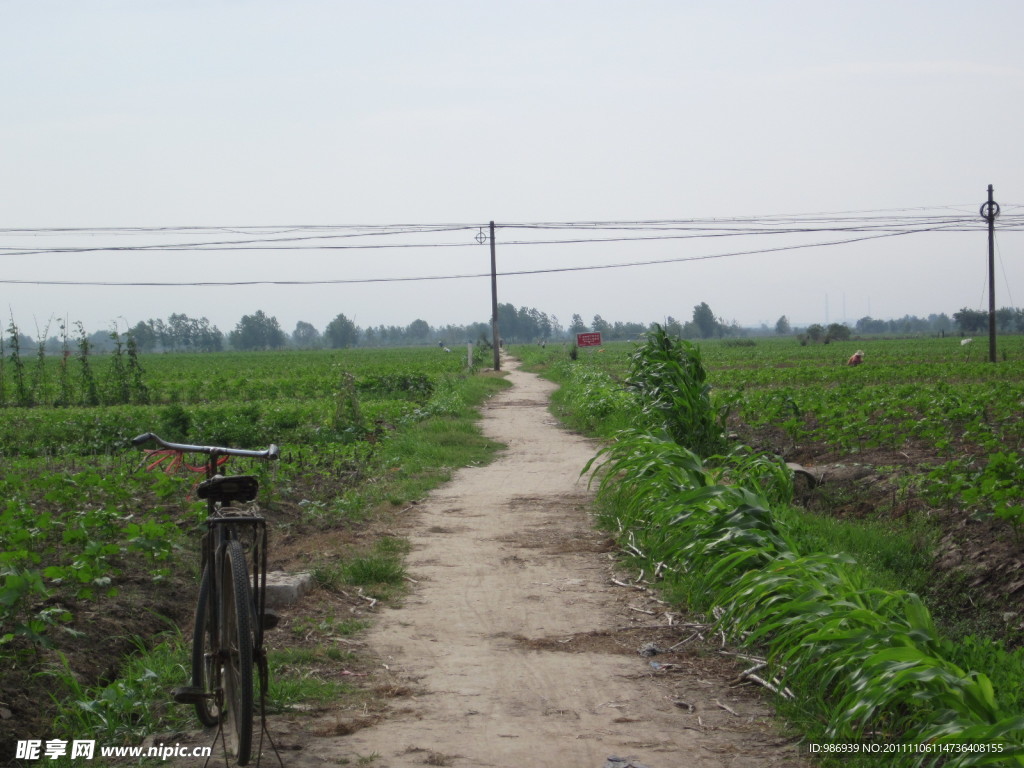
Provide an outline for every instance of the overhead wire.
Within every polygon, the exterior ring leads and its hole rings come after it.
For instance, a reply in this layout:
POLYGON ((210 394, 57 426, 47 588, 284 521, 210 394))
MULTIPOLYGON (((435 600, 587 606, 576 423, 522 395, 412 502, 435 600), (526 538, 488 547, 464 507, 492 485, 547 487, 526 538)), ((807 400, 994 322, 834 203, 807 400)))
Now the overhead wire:
MULTIPOLYGON (((578 232, 577 236, 500 240, 501 247, 546 246, 597 243, 638 242, 829 233, 861 234, 856 237, 712 254, 596 264, 505 271, 498 274, 508 276, 610 269, 705 260, 833 246, 902 235, 942 232, 976 231, 987 226, 977 213, 961 213, 958 206, 944 206, 940 215, 923 208, 700 219, 496 223, 495 229, 526 232, 578 232)), ((484 232, 490 224, 448 223, 444 224, 187 226, 171 227, 0 228, 0 237, 27 238, 57 236, 189 237, 189 241, 112 245, 74 245, 46 248, 0 245, 0 258, 33 255, 137 252, 326 251, 479 247, 490 239, 484 232), (409 237, 477 230, 478 234, 468 242, 408 242, 409 237), (403 242, 336 242, 360 238, 388 239, 402 236, 403 242), (198 234, 209 234, 217 239, 194 238, 198 234)), ((302 280, 158 281, 55 280, 0 279, 1 284, 146 287, 151 286, 324 285, 334 284, 462 279, 489 276, 490 272, 478 274, 458 274, 394 277, 302 280)), ((999 219, 1000 231, 1024 231, 1024 214, 1005 212, 1021 210, 1023 206, 1008 204, 999 219)))
MULTIPOLYGON (((101 287, 195 287, 273 285, 329 285, 375 283, 431 281, 490 277, 490 272, 471 274, 449 275, 433 275, 409 277, 326 279, 308 280, 264 280, 136 282, 37 280, 0 279, 0 284, 65 285, 101 287)), ((882 238, 913 234, 912 232, 893 232, 827 242, 819 242, 733 252, 616 263, 497 272, 496 276, 506 277, 567 272, 577 272, 707 260, 846 244, 882 238)))

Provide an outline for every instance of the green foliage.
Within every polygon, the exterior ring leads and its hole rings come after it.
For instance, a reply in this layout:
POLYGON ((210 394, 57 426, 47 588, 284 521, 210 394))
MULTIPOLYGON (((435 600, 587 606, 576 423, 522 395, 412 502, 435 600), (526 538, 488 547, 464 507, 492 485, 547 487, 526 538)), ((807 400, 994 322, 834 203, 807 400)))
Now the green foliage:
POLYGON ((189 722, 187 709, 168 705, 166 692, 180 683, 185 673, 181 660, 185 657, 180 636, 173 635, 147 651, 141 641, 136 641, 137 647, 146 653, 130 659, 117 680, 98 686, 86 686, 81 683, 65 657, 61 655, 61 667, 50 672, 57 682, 59 692, 54 695, 60 706, 54 726, 55 733, 67 738, 89 738, 108 745, 138 744, 144 738, 168 726, 187 727, 189 722))
POLYGON ((727 453, 709 457, 707 461, 714 467, 714 471, 720 478, 720 482, 742 484, 773 504, 786 505, 792 503, 794 492, 794 481, 793 472, 780 457, 758 452, 744 445, 733 446, 727 453))
POLYGON ((384 398, 397 396, 420 402, 426 402, 434 392, 435 382, 433 378, 424 372, 407 371, 399 372, 374 374, 363 377, 358 383, 358 389, 362 392, 384 398))
POLYGON ((571 361, 559 361, 552 372, 552 376, 566 385, 554 394, 553 403, 559 414, 574 427, 603 435, 610 435, 629 424, 631 419, 641 417, 637 398, 634 393, 627 391, 611 376, 590 366, 579 365, 571 361))
MULTIPOLYGON (((0 661, 8 669, 48 660, 73 647, 85 612, 105 612, 142 591, 165 597, 180 577, 194 570, 195 541, 188 541, 206 508, 187 499, 195 477, 146 469, 156 460, 129 447, 131 437, 152 430, 173 441, 260 447, 276 441, 282 448, 282 462, 238 469, 260 473, 261 503, 273 521, 308 533, 327 526, 345 527, 418 498, 462 464, 486 461, 498 448, 476 429, 473 407, 507 383, 499 377, 469 375, 464 358, 430 349, 410 349, 154 355, 133 373, 130 339, 124 343, 119 365, 94 365, 100 404, 81 407, 81 365, 74 356, 46 361, 51 399, 61 395, 60 377, 67 373, 67 401, 59 407, 45 407, 46 396, 31 408, 8 408, 0 422, 0 661), (342 369, 367 428, 349 440, 333 428, 342 369), (278 498, 303 511, 274 521, 278 498), (125 384, 135 402, 121 406, 108 403, 125 384)), ((87 686, 82 670, 46 669, 66 685, 52 690, 62 703, 60 727, 113 742, 176 727, 187 708, 165 706, 167 689, 184 682, 187 651, 179 647, 166 674, 144 653, 141 670, 127 665, 116 680, 87 686)), ((403 593, 405 542, 385 537, 379 547, 357 553, 337 575, 339 587, 382 599, 403 593)), ((299 698, 335 695, 345 686, 320 685, 283 671, 272 675, 271 706, 276 710, 299 698)), ((117 666, 113 656, 102 663, 117 666)))
MULTIPOLYGON (((812 740, 1002 744, 1006 751, 998 756, 998 764, 1024 764, 1024 725, 1018 694, 1023 657, 987 640, 975 640, 969 649, 958 649, 940 638, 927 608, 914 592, 876 586, 875 569, 897 574, 904 566, 896 562, 909 547, 905 536, 887 549, 872 544, 887 534, 874 534, 855 547, 868 563, 863 566, 847 554, 829 554, 802 518, 787 507, 793 484, 783 463, 741 447, 705 457, 667 431, 654 435, 640 429, 622 431, 585 469, 598 477, 603 523, 612 529, 646 572, 666 574, 666 582, 684 594, 691 607, 717 616, 717 626, 738 644, 754 647, 769 660, 768 675, 782 679, 792 694, 785 711, 802 722, 812 740)), ((975 501, 990 496, 1008 512, 1019 505, 1020 463, 1016 455, 1003 452, 955 489, 975 501)), ((778 405, 761 410, 801 421, 807 416, 822 417, 820 406, 809 407, 814 390, 776 390, 769 393, 778 405)), ((648 388, 664 387, 661 357, 653 354, 654 373, 635 372, 638 354, 620 357, 635 381, 654 381, 648 388)), ((855 385, 833 385, 829 394, 863 398, 863 380, 855 385)), ((971 754, 942 763, 953 765, 977 764, 971 754)), ((898 428, 881 437, 884 445, 898 444, 898 428)), ((706 413, 714 414, 709 398, 703 398, 706 413)), ((706 383, 697 376, 697 392, 706 383)), ((918 755, 913 762, 933 762, 918 755)))
POLYGON ((1019 537, 1024 527, 1024 459, 1016 452, 997 452, 989 456, 984 468, 973 478, 973 482, 961 492, 962 499, 969 505, 984 505, 990 507, 993 515, 1010 523, 1019 537))
POLYGON ((343 565, 342 572, 344 583, 357 586, 396 585, 402 582, 405 572, 400 560, 392 556, 376 556, 357 558, 343 565))
POLYGON ((90 357, 92 346, 85 332, 84 326, 79 322, 77 326, 79 334, 77 343, 78 349, 77 357, 80 368, 81 396, 82 404, 88 406, 95 406, 100 404, 99 386, 97 382, 91 366, 90 357))
POLYGON ((639 395, 642 411, 652 425, 666 430, 675 441, 704 456, 718 452, 724 445, 722 421, 711 406, 710 387, 698 347, 684 340, 671 338, 660 326, 656 325, 642 344, 638 346, 629 359, 629 370, 626 381, 628 386, 639 395))
POLYGON ((739 485, 721 485, 695 454, 670 441, 632 431, 599 453, 601 494, 630 550, 643 556, 645 567, 661 566, 679 575, 694 608, 717 613, 719 626, 737 643, 756 647, 768 656, 772 674, 782 674, 797 698, 791 706, 809 713, 822 707, 831 714, 818 736, 835 740, 958 738, 964 733, 943 729, 950 723, 981 730, 1003 740, 1020 738, 1011 731, 1015 718, 997 703, 987 674, 962 669, 948 659, 927 610, 915 594, 869 587, 849 556, 799 553, 787 531, 779 526, 764 496, 746 489, 735 465, 726 474, 739 485))
POLYGON ((252 350, 275 349, 283 347, 286 340, 286 336, 275 317, 266 315, 262 310, 257 310, 254 314, 243 316, 229 336, 232 347, 239 350, 252 350))
POLYGON ((269 677, 267 708, 270 713, 283 712, 298 704, 308 707, 310 703, 331 704, 354 689, 345 683, 324 679, 316 674, 305 671, 332 659, 336 654, 330 649, 304 652, 294 649, 283 649, 271 651, 268 655, 269 677))
POLYGON ((359 440, 366 436, 366 424, 360 406, 354 377, 351 373, 343 371, 340 376, 340 381, 332 423, 333 430, 347 440, 359 440))
POLYGON ((192 419, 188 412, 179 404, 173 404, 159 410, 158 433, 167 440, 182 442, 186 441, 191 430, 192 419))
POLYGON ((326 327, 323 334, 324 338, 332 348, 339 349, 354 346, 358 340, 358 331, 354 323, 343 314, 338 314, 326 327))
POLYGON ((349 587, 364 588, 369 596, 378 599, 391 599, 401 592, 406 577, 406 573, 401 557, 406 547, 398 544, 396 540, 385 538, 376 544, 371 551, 344 559, 322 564, 314 569, 313 578, 324 588, 337 591, 349 587))
POLYGON ((934 468, 920 485, 922 493, 935 503, 959 502, 979 515, 988 515, 1009 522, 1019 540, 1024 534, 1024 457, 1014 451, 999 451, 989 455, 980 468, 976 460, 969 458, 958 458, 934 468))
POLYGON ((9 342, 9 359, 11 366, 15 391, 15 401, 18 406, 31 406, 33 402, 32 394, 27 379, 24 362, 21 358, 20 349, 20 335, 17 327, 12 318, 8 328, 9 342))
POLYGON ((117 578, 121 571, 121 561, 127 556, 140 557, 149 563, 154 580, 167 575, 166 562, 178 537, 177 527, 167 518, 125 523, 122 506, 129 503, 138 486, 120 479, 111 478, 91 469, 73 473, 36 475, 24 480, 8 479, 0 487, 8 497, 0 516, 0 622, 6 629, 0 644, 22 635, 38 645, 48 645, 47 632, 53 625, 71 619, 67 609, 54 610, 46 601, 61 594, 79 601, 94 601, 117 596, 117 578))

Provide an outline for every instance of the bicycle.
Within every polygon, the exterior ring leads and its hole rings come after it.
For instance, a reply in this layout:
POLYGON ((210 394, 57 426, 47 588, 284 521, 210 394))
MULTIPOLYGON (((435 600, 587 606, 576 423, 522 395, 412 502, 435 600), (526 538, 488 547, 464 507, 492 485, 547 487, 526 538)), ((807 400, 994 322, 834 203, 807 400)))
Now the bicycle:
POLYGON ((279 459, 279 449, 275 444, 262 451, 168 442, 150 432, 135 437, 131 442, 136 448, 152 441, 162 448, 150 453, 162 455, 150 468, 170 457, 174 465, 182 462, 184 454, 206 454, 205 465, 191 468, 206 474, 196 488, 197 496, 207 502, 206 530, 202 537, 200 586, 196 605, 191 658, 191 685, 174 689, 171 694, 178 703, 192 704, 203 727, 217 727, 227 753, 233 753, 238 765, 247 765, 251 757, 254 707, 254 664, 259 675, 261 724, 265 733, 265 702, 268 680, 267 658, 263 646, 263 631, 276 625, 276 615, 266 611, 267 535, 265 519, 254 510, 234 506, 256 500, 259 484, 253 475, 221 475, 220 466, 232 456, 269 460, 279 459))

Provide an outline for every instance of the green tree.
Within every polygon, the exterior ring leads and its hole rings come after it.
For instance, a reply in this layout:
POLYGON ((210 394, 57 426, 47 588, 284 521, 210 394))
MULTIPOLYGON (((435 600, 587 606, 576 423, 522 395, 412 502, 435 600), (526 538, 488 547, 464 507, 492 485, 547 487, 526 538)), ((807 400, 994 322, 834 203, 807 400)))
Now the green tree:
POLYGON ((409 340, 415 343, 421 343, 428 340, 431 332, 431 326, 424 320, 420 319, 416 319, 407 327, 406 332, 409 340))
MULTIPOLYGON (((547 314, 535 308, 532 308, 527 311, 531 321, 536 338, 546 340, 552 336, 553 325, 552 321, 547 314)), ((525 310, 524 307, 521 311, 525 310)))
POLYGON ((844 341, 849 340, 851 333, 850 328, 844 324, 837 323, 833 323, 828 326, 826 333, 826 341, 844 341))
POLYGON ((949 332, 952 328, 953 323, 950 317, 944 313, 935 314, 929 315, 928 320, 933 331, 944 334, 949 332))
POLYGON ((609 338, 613 340, 631 340, 638 339, 648 331, 647 327, 640 323, 616 321, 612 326, 609 338))
POLYGON ((886 333, 888 329, 888 325, 885 321, 873 318, 869 316, 861 317, 856 323, 855 327, 858 333, 863 334, 881 334, 886 333))
POLYGON ((537 338, 541 332, 537 310, 532 310, 524 306, 518 309, 516 315, 516 340, 520 342, 530 342, 537 338))
POLYGON ((779 317, 775 325, 775 331, 776 335, 783 336, 788 335, 793 331, 787 317, 784 315, 779 317))
POLYGON ((159 338, 154 327, 152 319, 148 322, 140 321, 130 330, 130 335, 134 338, 139 350, 144 351, 151 351, 155 349, 159 342, 159 338))
MULTIPOLYGON (((223 350, 224 334, 215 326, 211 325, 206 317, 202 317, 192 321, 193 327, 192 331, 194 348, 206 352, 215 352, 223 350)), ((281 337, 283 341, 284 336, 282 331, 281 337)))
POLYGON ((321 334, 312 324, 305 321, 298 321, 292 335, 292 341, 295 346, 301 349, 314 349, 319 347, 321 343, 321 334))
POLYGON ((509 303, 499 303, 498 308, 498 322, 500 338, 506 342, 519 341, 519 315, 513 304, 509 303))
POLYGON ((826 332, 824 327, 820 324, 812 324, 807 329, 807 334, 812 341, 816 343, 823 340, 826 332))
POLYGON ((129 331, 135 338, 139 349, 143 351, 151 351, 159 347, 165 351, 176 350, 215 352, 223 349, 224 334, 205 317, 195 319, 183 313, 171 314, 166 323, 160 319, 139 322, 129 331))
POLYGON ((997 328, 1000 332, 1013 332, 1017 327, 1020 310, 1005 307, 996 310, 995 316, 997 328))
POLYGON ((667 316, 664 327, 664 331, 669 335, 676 338, 681 338, 683 334, 683 327, 681 323, 672 316, 667 316))
POLYGON ((592 330, 601 333, 605 336, 609 336, 612 328, 611 324, 604 320, 600 314, 596 314, 592 321, 592 330))
POLYGON ((258 310, 255 314, 243 316, 230 335, 230 343, 233 348, 241 350, 276 349, 285 345, 286 336, 275 317, 266 315, 262 310, 258 310))
POLYGON ((338 349, 355 346, 358 340, 358 330, 353 321, 349 319, 342 313, 335 317, 326 327, 323 334, 323 337, 331 348, 338 349))
POLYGON ((169 316, 167 323, 167 336, 170 338, 172 346, 177 349, 191 350, 193 346, 195 325, 191 319, 186 314, 180 313, 174 313, 169 316))
POLYGON ((568 331, 574 338, 579 333, 587 332, 587 327, 580 314, 573 314, 568 331))
POLYGON ((961 331, 971 333, 984 332, 988 327, 988 313, 983 311, 969 309, 965 307, 953 314, 953 319, 961 331))
POLYGON ((720 324, 715 317, 714 313, 706 302, 702 303, 694 307, 693 314, 693 323, 696 327, 701 338, 712 338, 720 333, 720 324))

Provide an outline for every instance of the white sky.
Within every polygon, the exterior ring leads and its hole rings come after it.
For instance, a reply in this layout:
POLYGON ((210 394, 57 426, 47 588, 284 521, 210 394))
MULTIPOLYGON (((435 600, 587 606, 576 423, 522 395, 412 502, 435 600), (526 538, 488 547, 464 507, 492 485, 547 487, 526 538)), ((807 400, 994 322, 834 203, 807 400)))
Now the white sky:
MULTIPOLYGON (((498 271, 690 257, 777 246, 765 238, 502 247, 502 223, 677 219, 911 209, 976 216, 990 183, 1005 215, 1020 211, 1024 181, 1024 3, 1014 0, 969 3, 946 0, 720 0, 356 1, 298 0, 0 0, 0 228, 498 223, 498 271)), ((781 314, 796 324, 986 308, 987 235, 980 231, 907 236, 833 247, 620 269, 501 278, 498 301, 539 308, 568 325, 572 314, 623 321, 686 320, 703 300, 726 321, 773 325, 781 314)), ((490 315, 489 280, 319 286, 111 288, 0 284, 1 310, 31 336, 53 316, 82 321, 90 331, 184 311, 230 331, 241 316, 262 308, 290 332, 300 319, 321 328, 341 311, 364 326, 426 320, 433 325, 486 321, 490 315)), ((326 279, 478 273, 489 269, 489 251, 482 247, 448 249, 202 253, 4 255, 0 279, 135 281, 326 279)), ((1024 300, 1023 237, 1007 231, 997 236, 997 305, 1024 300)), ((0 232, 0 247, 125 244, 103 235, 17 237, 0 232)), ((474 230, 449 237, 471 241, 474 230)))

